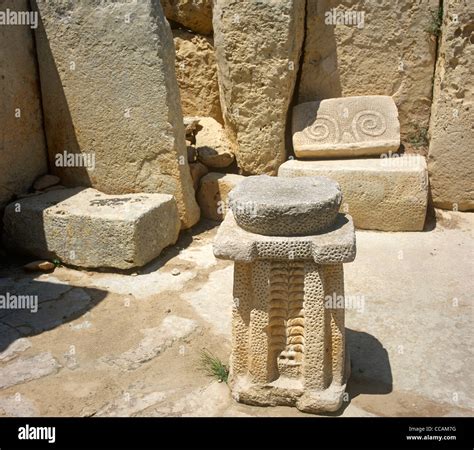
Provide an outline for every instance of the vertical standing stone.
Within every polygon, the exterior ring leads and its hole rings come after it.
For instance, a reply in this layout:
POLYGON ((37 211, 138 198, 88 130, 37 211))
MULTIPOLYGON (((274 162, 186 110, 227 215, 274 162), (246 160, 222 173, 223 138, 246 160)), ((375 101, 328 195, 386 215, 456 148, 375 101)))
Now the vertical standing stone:
POLYGON ((64 184, 91 186, 107 194, 120 194, 137 192, 173 194, 176 198, 183 228, 191 226, 199 220, 199 209, 196 203, 187 161, 184 131, 180 101, 174 66, 174 46, 171 32, 158 1, 145 0, 138 2, 125 1, 105 2, 51 0, 36 2, 43 22, 36 32, 45 118, 45 125, 51 165, 64 184), (58 156, 65 151, 69 154, 92 154, 95 158, 94 165, 89 158, 85 164, 58 162, 58 156))
MULTIPOLYGON (((47 172, 47 163, 39 84, 36 62, 36 55, 32 27, 27 24, 1 24, 0 29, 0 94, 1 98, 0 117, 0 208, 3 208, 13 195, 23 193, 29 189, 37 177, 47 172)), ((3 14, 9 11, 15 15, 20 12, 24 14, 29 12, 29 2, 25 0, 0 0, 0 10, 3 14)))
POLYGON ((436 207, 455 210, 474 210, 474 180, 473 176, 474 158, 474 84, 472 73, 474 62, 474 47, 472 39, 472 24, 474 20, 474 3, 469 0, 452 0, 445 3, 444 17, 437 64, 430 124, 430 141, 428 165, 433 202, 436 207))
POLYGON ((309 177, 289 179, 261 176, 245 178, 231 193, 231 208, 218 231, 214 244, 215 257, 234 260, 234 300, 230 383, 233 395, 240 402, 257 405, 289 405, 307 412, 336 411, 341 405, 350 368, 345 350, 344 306, 332 302, 344 296, 343 263, 352 261, 355 256, 355 235, 351 217, 337 212, 342 198, 338 184, 324 177, 309 177))
POLYGON ((304 30, 305 1, 301 0, 258 1, 222 0, 215 0, 213 14, 214 36, 222 107, 227 130, 234 145, 238 166, 244 174, 276 174, 278 167, 285 159, 285 132, 288 109, 292 96, 299 64, 299 60, 304 30))

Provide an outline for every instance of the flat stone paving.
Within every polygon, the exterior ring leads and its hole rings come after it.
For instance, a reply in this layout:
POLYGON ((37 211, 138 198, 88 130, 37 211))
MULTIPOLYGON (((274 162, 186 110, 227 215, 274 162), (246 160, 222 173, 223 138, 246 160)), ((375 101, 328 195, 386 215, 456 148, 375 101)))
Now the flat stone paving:
MULTIPOLYGON (((232 300, 232 262, 214 259, 211 242, 217 230, 216 222, 204 222, 198 229, 183 233, 176 247, 167 249, 159 258, 137 272, 126 274, 79 271, 62 267, 49 274, 27 274, 20 268, 26 260, 16 260, 0 266, 0 292, 39 295, 38 313, 0 311, 0 416, 308 416, 294 408, 284 407, 259 408, 235 403, 230 396, 227 386, 208 377, 199 369, 200 352, 204 347, 227 362, 230 351, 230 316, 232 300)), ((357 258, 345 267, 346 300, 353 302, 346 315, 347 339, 351 355, 352 371, 348 389, 351 398, 335 416, 470 416, 474 408, 473 378, 474 366, 472 334, 473 316, 469 295, 473 290, 473 214, 439 212, 437 228, 417 233, 384 233, 372 231, 357 231, 357 258)))

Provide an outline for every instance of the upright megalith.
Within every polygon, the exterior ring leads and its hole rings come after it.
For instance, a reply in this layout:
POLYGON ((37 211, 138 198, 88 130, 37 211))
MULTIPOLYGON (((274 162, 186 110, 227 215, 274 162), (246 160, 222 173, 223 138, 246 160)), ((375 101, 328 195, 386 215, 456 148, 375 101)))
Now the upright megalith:
POLYGON ((25 192, 30 188, 36 178, 47 171, 47 162, 39 84, 33 35, 34 17, 30 15, 29 1, 25 0, 0 0, 0 9, 3 22, 0 26, 0 181, 0 210, 14 196, 25 192))
POLYGON ((54 0, 35 2, 43 21, 36 32, 46 132, 52 171, 61 177, 62 183, 69 186, 91 186, 107 194, 121 194, 139 192, 172 194, 176 198, 183 228, 191 226, 200 218, 187 162, 185 139, 179 92, 175 75, 173 38, 159 2, 148 0, 133 2, 123 0, 111 2, 71 1, 54 0))
POLYGON ((472 28, 474 17, 474 2, 457 0, 445 2, 444 17, 440 42, 433 95, 433 100, 429 133, 430 141, 428 165, 431 190, 434 206, 454 210, 474 210, 474 180, 473 176, 474 158, 474 84, 472 73, 474 62, 474 50, 472 28))
POLYGON ((313 413, 338 410, 341 406, 350 369, 349 359, 345 349, 344 301, 333 302, 344 297, 343 264, 354 260, 356 250, 354 228, 350 216, 338 213, 342 195, 337 183, 325 177, 310 177, 291 179, 261 176, 245 178, 230 194, 231 211, 227 213, 214 241, 214 253, 217 258, 234 260, 234 303, 232 325, 232 351, 229 381, 234 398, 238 401, 254 405, 276 405, 295 406, 300 410, 313 413))
POLYGON ((288 109, 291 101, 298 69, 304 30, 305 1, 301 0, 259 1, 215 0, 213 13, 214 39, 217 61, 222 106, 226 128, 235 147, 237 163, 243 174, 276 174, 278 167, 286 158, 285 147, 285 133, 288 109))

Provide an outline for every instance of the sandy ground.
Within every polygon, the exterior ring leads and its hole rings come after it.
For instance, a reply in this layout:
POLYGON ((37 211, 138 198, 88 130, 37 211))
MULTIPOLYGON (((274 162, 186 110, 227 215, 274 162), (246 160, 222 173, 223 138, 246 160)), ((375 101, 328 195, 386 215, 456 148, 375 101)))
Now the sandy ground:
MULTIPOLYGON (((136 272, 126 274, 84 271, 61 267, 49 274, 26 274, 20 267, 31 259, 10 259, 0 266, 0 293, 39 295, 39 311, 0 311, 0 415, 17 416, 307 416, 291 407, 260 408, 238 404, 231 398, 227 385, 206 376, 199 363, 201 349, 207 349, 227 363, 230 351, 230 315, 232 300, 232 263, 214 259, 211 243, 217 229, 217 223, 205 222, 193 230, 183 233, 176 247, 167 249, 157 260, 136 272)), ((420 233, 387 233, 357 230, 357 259, 345 267, 346 296, 354 301, 346 315, 347 338, 353 372, 348 385, 349 399, 335 416, 472 416, 474 406, 473 290, 474 214, 438 212, 437 226, 420 233)))

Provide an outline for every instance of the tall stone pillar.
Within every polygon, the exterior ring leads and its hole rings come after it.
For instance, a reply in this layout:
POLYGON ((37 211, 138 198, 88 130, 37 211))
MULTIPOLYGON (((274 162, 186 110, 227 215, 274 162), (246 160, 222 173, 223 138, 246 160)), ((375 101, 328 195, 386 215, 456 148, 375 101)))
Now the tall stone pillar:
POLYGON ((345 349, 344 316, 344 304, 334 304, 333 300, 344 296, 343 264, 354 260, 356 251, 354 227, 350 216, 338 213, 342 197, 338 183, 323 177, 304 177, 292 179, 256 176, 246 178, 230 194, 231 209, 219 229, 214 242, 215 257, 234 261, 234 298, 230 384, 234 398, 240 402, 255 405, 288 405, 312 413, 337 410, 341 406, 350 367, 345 349))

